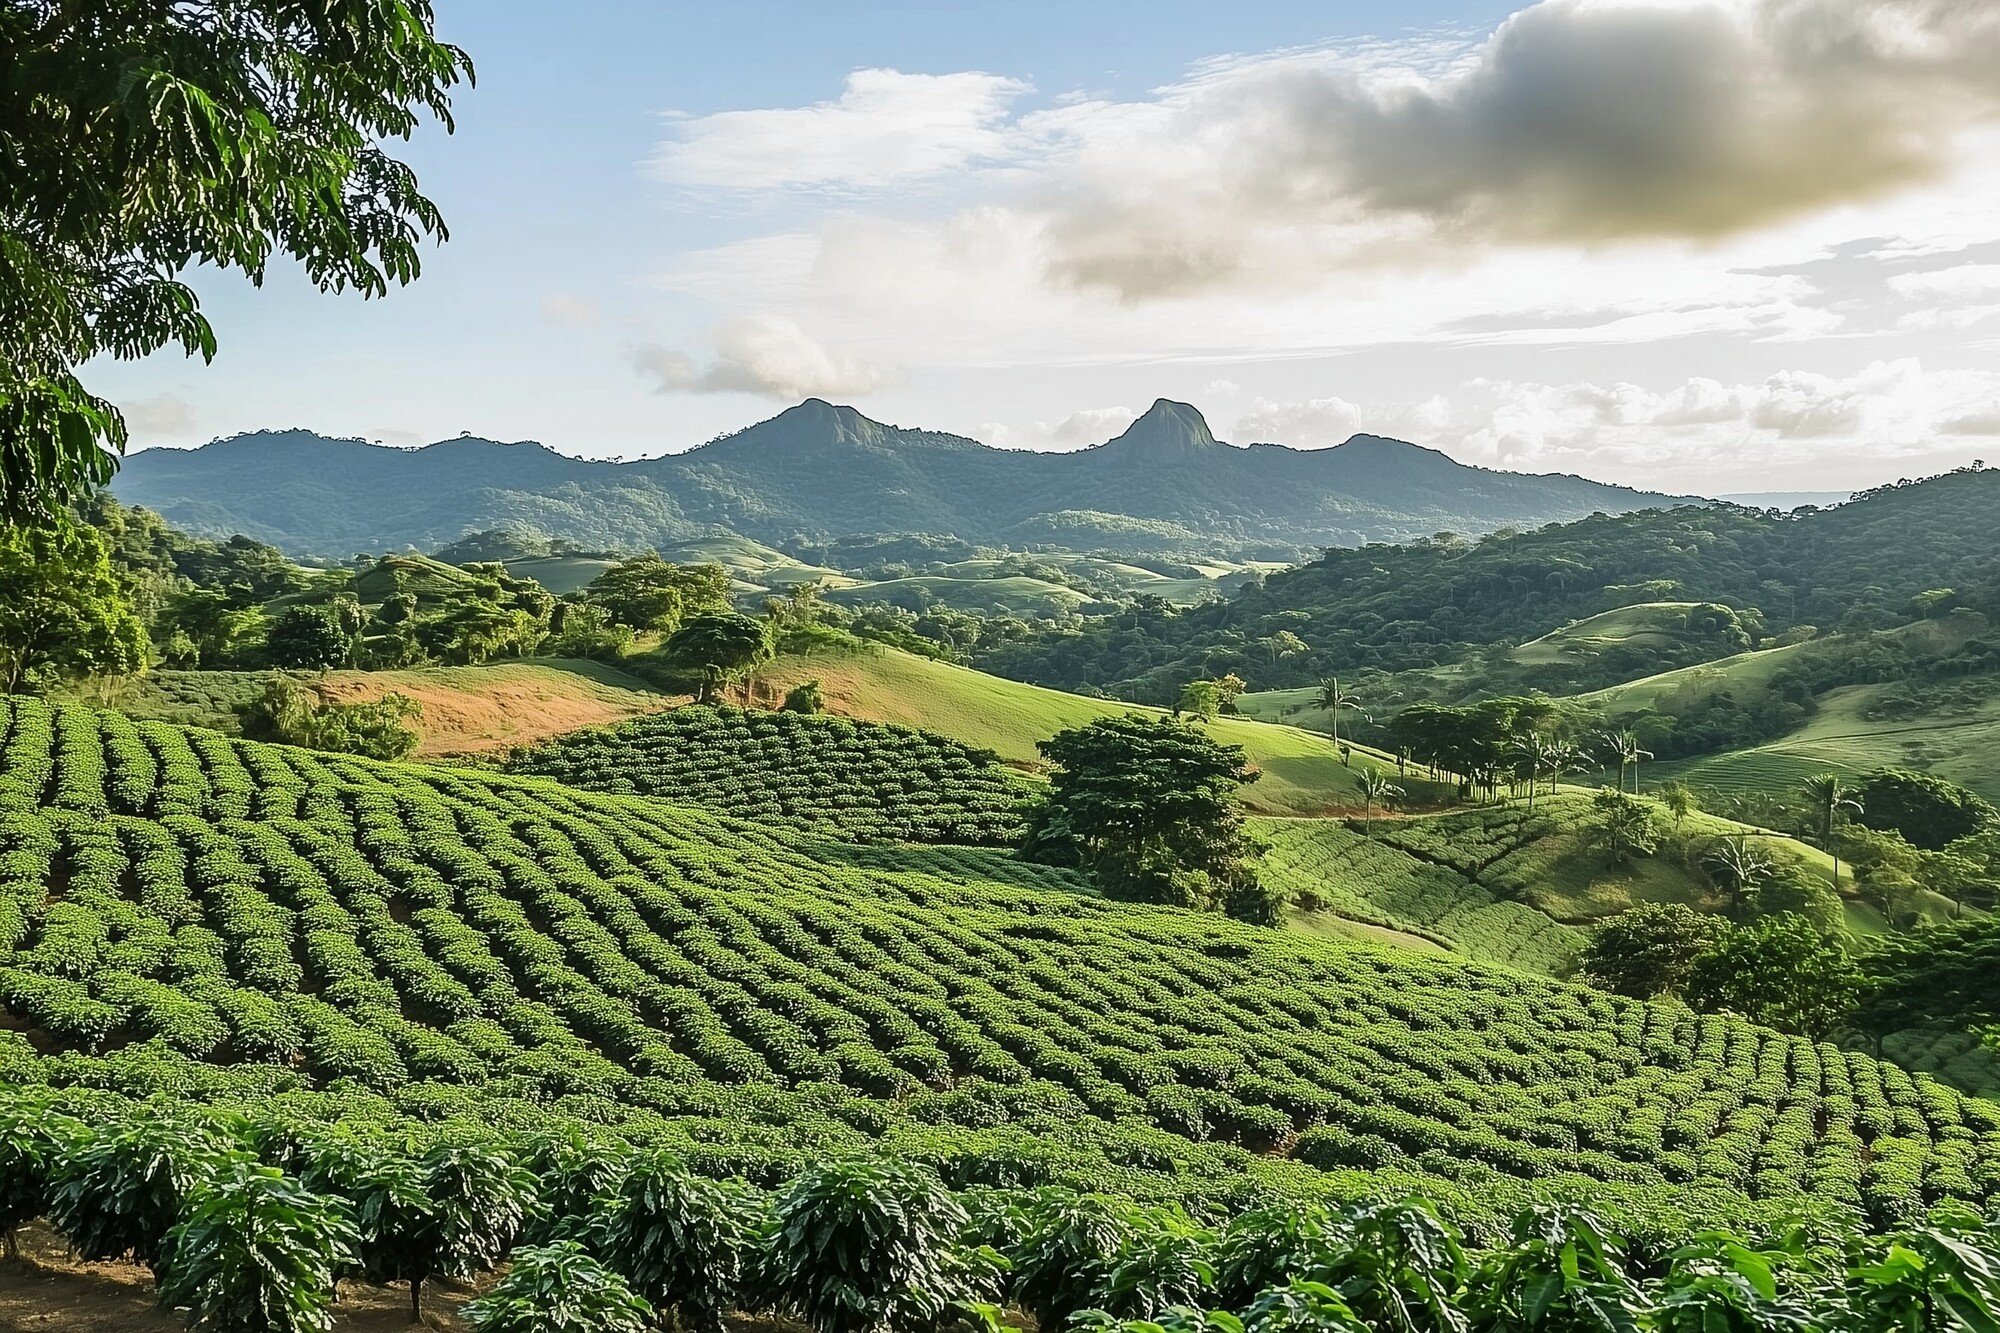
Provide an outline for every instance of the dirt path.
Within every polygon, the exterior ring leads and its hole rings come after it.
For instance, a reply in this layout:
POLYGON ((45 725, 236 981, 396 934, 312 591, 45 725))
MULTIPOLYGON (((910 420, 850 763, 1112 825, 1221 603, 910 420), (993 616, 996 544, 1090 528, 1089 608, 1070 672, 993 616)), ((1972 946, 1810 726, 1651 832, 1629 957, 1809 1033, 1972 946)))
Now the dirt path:
MULTIPOLYGON (((185 1327, 180 1317, 158 1309, 149 1272, 135 1264, 92 1264, 79 1261, 46 1226, 38 1224, 21 1231, 21 1262, 0 1263, 0 1333, 177 1333, 185 1327)), ((341 1333, 407 1333, 407 1290, 350 1283, 343 1284, 334 1327, 341 1333)), ((469 1327, 456 1314, 471 1294, 452 1291, 436 1283, 425 1286, 426 1316, 432 1327, 457 1333, 469 1327)))

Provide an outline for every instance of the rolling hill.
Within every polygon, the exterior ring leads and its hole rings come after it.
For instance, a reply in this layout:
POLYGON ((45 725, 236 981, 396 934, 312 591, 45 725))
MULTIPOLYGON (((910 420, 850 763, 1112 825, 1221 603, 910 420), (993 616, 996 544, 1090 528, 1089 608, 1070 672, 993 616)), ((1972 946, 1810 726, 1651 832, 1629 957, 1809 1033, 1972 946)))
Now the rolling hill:
POLYGON ((998 450, 960 436, 890 426, 815 399, 747 429, 683 453, 623 464, 574 459, 542 446, 460 438, 406 451, 290 431, 240 436, 185 451, 154 449, 128 459, 115 482, 116 494, 198 534, 247 534, 294 552, 346 555, 358 550, 435 549, 470 532, 504 528, 571 540, 591 549, 640 549, 729 534, 775 543, 803 535, 946 532, 968 541, 1059 545, 1073 550, 1182 551, 1197 557, 1263 549, 1282 558, 1324 546, 1410 538, 1445 528, 1474 533, 1644 507, 1665 497, 1570 477, 1499 473, 1462 465, 1433 450, 1369 435, 1323 451, 1218 443, 1194 408, 1162 400, 1116 440, 1069 454, 998 450))
MULTIPOLYGON (((829 711, 861 719, 922 728, 995 753, 1011 765, 1032 771, 1042 764, 1035 744, 1060 730, 1119 713, 1156 710, 1047 690, 886 647, 857 654, 782 658, 759 671, 759 690, 775 696, 805 679, 820 680, 829 711)), ((1394 766, 1388 757, 1359 746, 1345 766, 1337 749, 1326 737, 1292 727, 1221 716, 1207 725, 1214 738, 1241 747, 1264 776, 1244 789, 1243 804, 1253 812, 1278 815, 1306 815, 1359 808, 1356 780, 1370 766, 1394 766)), ((1413 777, 1406 782, 1419 801, 1426 797, 1427 785, 1413 777)))
POLYGON ((972 849, 865 848, 647 800, 574 792, 552 782, 315 755, 81 709, 9 700, 1 765, 0 1079, 59 1087, 82 1115, 104 1115, 118 1092, 241 1109, 294 1137, 316 1123, 551 1132, 588 1123, 672 1147, 703 1172, 774 1182, 803 1160, 866 1145, 930 1162, 958 1184, 1067 1182, 1144 1197, 1249 1198, 1264 1190, 1343 1196, 1423 1188, 1466 1217, 1492 1217, 1537 1190, 1584 1198, 1653 1229, 1815 1208, 1852 1208, 1878 1224, 1913 1217, 1940 1197, 1985 1205, 2000 1192, 2000 1110, 1863 1056, 1673 1005, 1633 1002, 1533 977, 1094 898, 1066 875, 972 849))

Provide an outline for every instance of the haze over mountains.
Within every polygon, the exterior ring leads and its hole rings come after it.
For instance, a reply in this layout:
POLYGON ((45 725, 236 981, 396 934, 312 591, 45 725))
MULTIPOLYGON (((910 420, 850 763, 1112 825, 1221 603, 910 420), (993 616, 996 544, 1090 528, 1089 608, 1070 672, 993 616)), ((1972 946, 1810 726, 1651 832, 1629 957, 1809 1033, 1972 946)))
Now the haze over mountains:
POLYGON ((1369 434, 1320 450, 1219 443, 1196 408, 1164 399, 1110 442, 1066 454, 1003 450, 961 436, 877 423, 854 409, 811 399, 766 421, 684 453, 621 464, 573 458, 538 444, 460 438, 409 451, 295 431, 248 434, 185 451, 151 450, 131 457, 114 483, 119 499, 155 510, 178 525, 211 535, 243 533, 301 554, 334 555, 408 545, 431 549, 472 531, 517 524, 596 548, 640 548, 724 530, 767 541, 891 532, 948 532, 975 542, 1093 549, 1287 554, 1326 546, 1409 539, 1445 529, 1472 533, 1656 506, 1670 497, 1570 476, 1502 473, 1461 464, 1434 450, 1369 434))

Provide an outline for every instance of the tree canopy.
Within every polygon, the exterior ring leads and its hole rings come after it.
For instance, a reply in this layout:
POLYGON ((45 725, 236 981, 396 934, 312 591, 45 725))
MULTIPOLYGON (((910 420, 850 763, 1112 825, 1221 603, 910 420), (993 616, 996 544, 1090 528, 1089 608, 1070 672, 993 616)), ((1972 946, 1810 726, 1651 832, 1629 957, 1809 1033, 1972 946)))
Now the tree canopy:
POLYGON ((100 534, 59 514, 43 527, 0 524, 0 688, 12 694, 54 676, 135 671, 145 664, 147 635, 110 563, 100 534))
POLYGON ((0 4, 0 163, 0 463, 0 515, 48 521, 66 501, 108 480, 128 437, 118 408, 84 388, 75 370, 95 355, 134 359, 172 345, 210 359, 217 339, 183 273, 194 266, 233 268, 261 284, 275 254, 291 258, 320 290, 378 296, 418 276, 421 243, 447 234, 438 210, 419 190, 414 172, 382 147, 384 139, 408 138, 425 115, 451 128, 449 93, 473 71, 465 53, 436 39, 430 0, 231 0, 94 0, 87 4, 8 0, 0 4))
POLYGON ((1217 743, 1197 726, 1171 719, 1131 714, 1097 719, 1039 742, 1040 753, 1055 767, 1050 795, 1031 836, 1031 847, 1049 852, 1058 847, 1094 872, 1109 894, 1129 899, 1222 909, 1249 920, 1273 921, 1278 910, 1249 865, 1251 848, 1233 800, 1237 787, 1258 777, 1239 747, 1217 743))

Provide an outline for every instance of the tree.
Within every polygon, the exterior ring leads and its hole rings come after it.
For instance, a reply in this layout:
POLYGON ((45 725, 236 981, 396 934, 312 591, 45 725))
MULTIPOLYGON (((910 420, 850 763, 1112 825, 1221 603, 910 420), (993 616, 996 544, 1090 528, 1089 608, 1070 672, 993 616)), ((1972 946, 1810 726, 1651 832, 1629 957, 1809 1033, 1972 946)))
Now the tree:
POLYGON ((824 711, 825 704, 823 686, 816 677, 801 682, 788 689, 782 704, 783 711, 807 714, 817 714, 824 711))
POLYGON ((1191 715, 1203 721, 1212 720, 1219 712, 1221 705, 1221 694, 1217 681, 1210 679, 1198 679, 1188 683, 1181 692, 1175 706, 1176 714, 1191 715))
POLYGON ((1739 916, 1776 871, 1775 863, 1767 852, 1753 842, 1748 835, 1736 834, 1717 839, 1704 858, 1704 864, 1712 880, 1729 897, 1732 913, 1739 916))
POLYGON ((1345 690, 1336 676, 1330 676, 1321 680, 1317 697, 1317 707, 1328 715, 1330 735, 1338 744, 1340 713, 1344 710, 1362 711, 1361 701, 1349 692, 1345 690))
MULTIPOLYGON (((40 526, 0 525, 0 686, 10 695, 60 676, 135 672, 145 666, 146 633, 109 561, 103 537, 64 514, 52 517, 40 526)), ((6 449, 6 369, 0 360, 0 456, 6 449)), ((0 457, 0 469, 13 466, 0 457)))
POLYGON ((1626 769, 1630 769, 1633 775, 1632 788, 1634 795, 1639 792, 1639 767, 1643 761, 1654 757, 1653 752, 1642 747, 1638 734, 1629 730, 1607 733, 1605 739, 1612 755, 1619 765, 1619 790, 1623 791, 1626 769))
POLYGON ((698 616, 674 632, 662 648, 666 659, 676 668, 699 677, 698 703, 713 703, 721 686, 733 675, 749 669, 769 655, 770 649, 766 624, 737 612, 698 616))
POLYGON ((408 1283, 411 1299, 411 1323, 422 1322, 421 1286, 433 1276, 464 1280, 496 1266, 525 1219, 533 1185, 526 1172, 503 1154, 488 1147, 446 1141, 413 1158, 399 1151, 369 1152, 336 1168, 337 1192, 352 1202, 359 1231, 359 1256, 364 1275, 374 1284, 408 1283))
POLYGON ((282 668, 322 670, 346 664, 353 654, 358 636, 345 628, 338 613, 330 606, 299 606, 286 609, 271 621, 266 638, 265 653, 271 664, 282 668))
POLYGON ((1852 1012, 1859 990, 1859 973, 1836 937, 1823 934, 1810 920, 1794 914, 1778 914, 1749 925, 1731 928, 1692 966, 1687 988, 1687 1001, 1696 1008, 1733 1011, 1756 1022, 1815 1039, 1822 1038, 1852 1012))
POLYGON ((1677 779, 1660 784, 1654 795, 1674 818, 1676 835, 1680 833, 1687 815, 1699 811, 1699 803, 1693 790, 1688 784, 1677 779))
POLYGON ((1581 958, 1583 975, 1598 986, 1630 997, 1646 999, 1683 993, 1697 959, 1711 948, 1727 925, 1718 918, 1677 903, 1643 903, 1609 918, 1596 929, 1581 958))
POLYGON ((421 242, 446 236, 443 222, 408 168, 381 147, 387 138, 408 138, 424 112, 450 128, 449 93, 472 69, 463 52, 435 41, 430 0, 329 0, 308 6, 276 0, 166 4, 155 0, 94 0, 90 3, 16 3, 0 7, 0 42, 10 74, 0 85, 0 124, 7 126, 6 170, 0 174, 0 306, 14 313, 0 327, 0 514, 48 523, 67 500, 108 480, 128 437, 118 409, 83 388, 75 369, 99 354, 133 360, 173 344, 207 359, 215 352, 215 336, 182 274, 197 267, 235 268, 261 284, 274 252, 291 257, 319 289, 377 295, 417 277, 421 242))
POLYGON ((650 553, 622 561, 598 576, 584 592, 588 601, 604 608, 614 623, 640 631, 671 632, 694 618, 727 612, 730 605, 728 574, 718 564, 676 565, 650 553))
POLYGON ((961 1247, 957 1242, 969 1219, 963 1208, 930 1170, 896 1161, 835 1159, 806 1166, 776 1202, 775 1228, 767 1244, 768 1273, 777 1305, 795 1312, 818 1333, 914 1333, 941 1325, 947 1318, 995 1295, 998 1257, 961 1247))
POLYGON ((1653 807, 1638 798, 1619 791, 1601 790, 1592 800, 1596 818, 1588 834, 1591 843, 1601 851, 1612 866, 1623 865, 1635 855, 1650 855, 1657 845, 1653 807))
POLYGON ((235 1158, 193 1190, 171 1238, 173 1261, 160 1288, 161 1305, 186 1311, 189 1326, 219 1333, 327 1333, 334 1323, 331 1308, 338 1273, 355 1259, 356 1231, 340 1207, 275 1169, 235 1158))
POLYGON ((1055 766, 1048 798, 1036 817, 1030 843, 1066 842, 1112 897, 1215 909, 1236 898, 1256 914, 1268 899, 1253 890, 1258 881, 1251 864, 1252 849, 1232 800, 1239 786, 1258 777, 1238 747, 1217 743, 1198 727, 1166 718, 1125 715, 1103 718, 1059 733, 1038 745, 1043 756, 1055 766))
POLYGON ((1893 830, 1920 850, 1939 851, 1954 840, 1970 835, 1995 819, 1995 809, 1974 792, 1934 775, 1896 768, 1883 768, 1866 775, 1858 792, 1862 807, 1858 821, 1876 830, 1893 830))
POLYGON ((510 1254, 508 1271, 487 1294, 468 1304, 461 1313, 476 1333, 643 1333, 654 1327, 655 1310, 614 1271, 601 1263, 576 1241, 563 1241, 544 1246, 521 1247, 510 1254))
POLYGON ((1862 806, 1855 789, 1846 783, 1836 773, 1824 772, 1809 776, 1801 783, 1800 791, 1811 809, 1820 846, 1828 851, 1832 858, 1831 880, 1837 891, 1840 865, 1839 850, 1833 833, 1843 816, 1861 814, 1862 806))
POLYGON ((1357 786, 1365 801, 1364 833, 1372 831, 1373 812, 1377 805, 1388 806, 1404 795, 1404 789, 1389 779, 1383 771, 1376 769, 1369 769, 1362 774, 1357 782, 1357 786))

